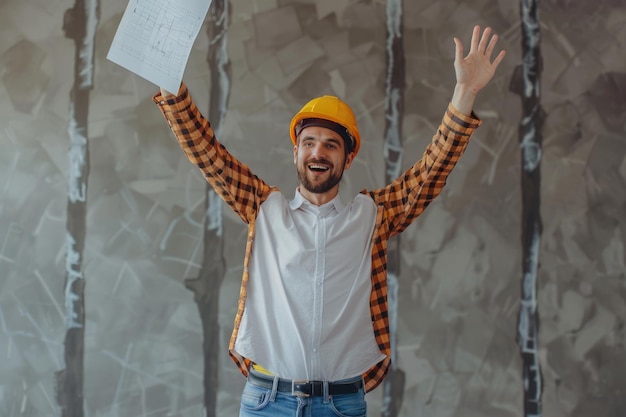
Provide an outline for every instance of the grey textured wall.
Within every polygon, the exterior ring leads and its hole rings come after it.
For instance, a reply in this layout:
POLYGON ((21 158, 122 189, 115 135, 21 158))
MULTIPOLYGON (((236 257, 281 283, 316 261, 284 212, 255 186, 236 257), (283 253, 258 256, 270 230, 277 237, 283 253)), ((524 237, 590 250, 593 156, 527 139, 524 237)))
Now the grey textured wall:
MULTIPOLYGON (((508 53, 491 85, 480 95, 475 111, 485 120, 441 197, 402 236, 399 366, 408 373, 402 416, 521 416, 522 381, 518 348, 515 340, 521 272, 518 126, 521 113, 519 97, 509 87, 521 58, 518 2, 512 1, 411 0, 405 2, 405 45, 407 65, 404 166, 411 165, 431 137, 450 98, 454 81, 452 36, 468 41, 473 23, 493 25, 508 53)), ((182 280, 196 276, 201 259, 204 180, 182 156, 151 99, 156 87, 104 59, 127 2, 103 0, 96 48, 95 89, 91 92, 89 129, 91 153, 85 257, 86 301, 85 407, 87 416, 202 416, 202 334, 195 302, 182 280)), ((540 335, 545 415, 553 417, 622 416, 626 407, 626 264, 626 8, 622 0, 572 1, 541 1, 543 72, 544 141, 542 213, 544 226, 539 285, 540 335)), ((65 243, 68 159, 68 98, 73 79, 74 44, 62 34, 63 13, 74 4, 69 0, 2 0, 0 8, 0 416, 58 416, 52 375, 63 367, 65 243)), ((363 149, 340 189, 346 199, 363 188, 383 185, 384 71, 384 1, 251 0, 233 2, 228 38, 233 77, 229 108, 221 140, 259 175, 292 196, 296 183, 287 128, 291 115, 310 97, 326 93, 342 95, 355 109, 364 139, 363 149)), ((236 307, 246 233, 243 224, 225 209, 227 271, 220 304, 222 360, 219 402, 223 415, 236 414, 243 379, 225 353, 236 307)), ((209 69, 206 62, 208 39, 201 31, 184 76, 198 104, 207 113, 209 69)), ((381 389, 369 394, 370 414, 379 416, 381 389)))

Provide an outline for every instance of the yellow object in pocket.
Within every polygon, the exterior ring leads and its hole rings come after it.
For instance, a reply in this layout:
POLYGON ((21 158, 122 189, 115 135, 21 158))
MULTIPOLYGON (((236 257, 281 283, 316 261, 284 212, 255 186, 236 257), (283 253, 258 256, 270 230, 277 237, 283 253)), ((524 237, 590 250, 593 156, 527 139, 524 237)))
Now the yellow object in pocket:
POLYGON ((273 374, 261 366, 255 363, 253 363, 252 366, 253 369, 258 372, 269 376, 273 376, 273 374))

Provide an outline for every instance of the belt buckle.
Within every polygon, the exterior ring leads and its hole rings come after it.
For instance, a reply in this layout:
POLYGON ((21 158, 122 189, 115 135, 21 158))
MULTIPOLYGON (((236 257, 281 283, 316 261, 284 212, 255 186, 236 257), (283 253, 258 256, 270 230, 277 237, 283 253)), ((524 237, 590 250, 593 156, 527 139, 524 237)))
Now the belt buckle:
POLYGON ((303 390, 304 386, 310 383, 309 382, 308 380, 292 380, 292 390, 291 394, 294 396, 299 397, 310 397, 310 394, 304 391, 303 390))

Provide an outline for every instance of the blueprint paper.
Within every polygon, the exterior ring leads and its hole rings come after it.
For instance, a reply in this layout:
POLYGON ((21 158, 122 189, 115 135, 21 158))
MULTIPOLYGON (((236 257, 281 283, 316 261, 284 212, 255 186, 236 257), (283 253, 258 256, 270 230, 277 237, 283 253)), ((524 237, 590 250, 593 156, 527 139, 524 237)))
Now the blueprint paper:
POLYGON ((191 49, 210 6, 212 0, 130 0, 127 6, 106 58, 174 94, 178 91, 191 49))

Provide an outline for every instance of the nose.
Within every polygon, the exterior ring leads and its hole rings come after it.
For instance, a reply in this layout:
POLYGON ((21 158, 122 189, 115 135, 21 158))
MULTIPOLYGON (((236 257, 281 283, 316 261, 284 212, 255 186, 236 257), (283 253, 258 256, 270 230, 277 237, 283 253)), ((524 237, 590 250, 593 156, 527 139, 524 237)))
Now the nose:
POLYGON ((317 157, 321 157, 325 155, 325 147, 324 147, 322 142, 315 142, 311 150, 311 155, 317 157))

